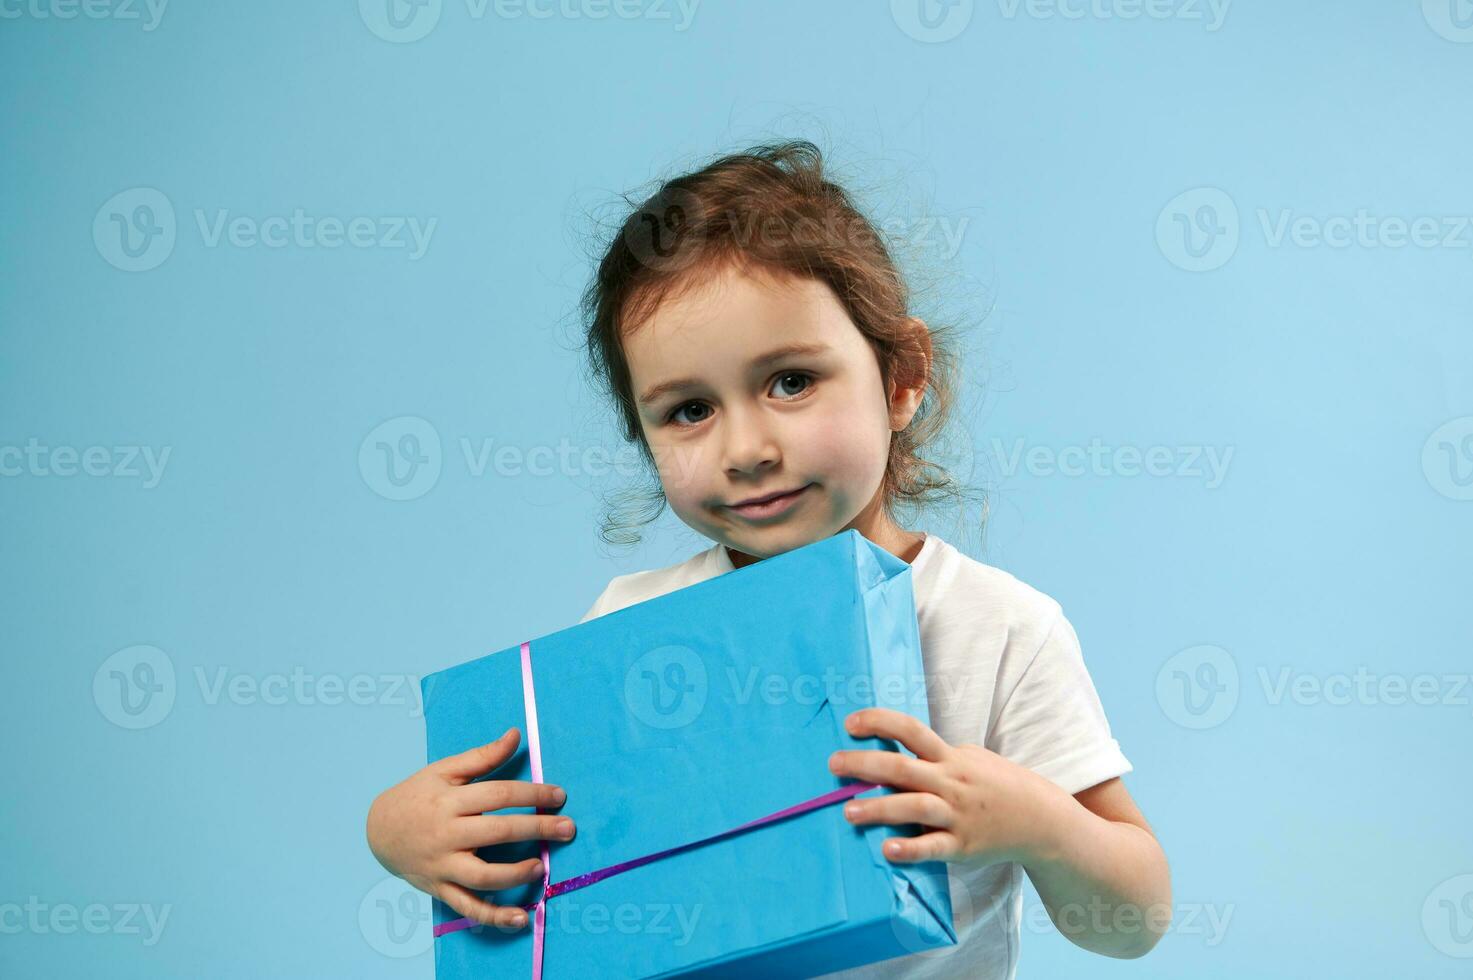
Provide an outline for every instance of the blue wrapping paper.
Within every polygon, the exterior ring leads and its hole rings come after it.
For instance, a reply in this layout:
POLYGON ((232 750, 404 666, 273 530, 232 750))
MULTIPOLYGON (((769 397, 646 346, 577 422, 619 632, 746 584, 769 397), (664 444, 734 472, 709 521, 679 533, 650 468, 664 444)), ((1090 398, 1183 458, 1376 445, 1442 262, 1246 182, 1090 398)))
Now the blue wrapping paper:
MULTIPOLYGON (((567 789, 566 813, 579 827, 573 842, 549 842, 552 883, 715 834, 848 784, 828 771, 828 757, 838 749, 908 750, 889 739, 854 739, 842 728, 845 715, 873 704, 905 712, 930 724, 909 565, 851 530, 530 642, 544 780, 567 789)), ((880 852, 885 838, 921 827, 850 826, 836 804, 674 855, 547 900, 543 968, 545 980, 593 977, 806 977, 955 943, 945 863, 894 864, 880 852)), ((515 725, 524 735, 517 755, 485 779, 530 780, 519 644, 422 679, 429 761, 491 741, 515 725)), ((532 927, 513 932, 479 926, 435 938, 438 979, 532 976, 532 927)), ((535 840, 479 849, 488 862, 515 862, 540 855, 535 840)), ((486 894, 495 905, 528 905, 541 891, 536 883, 486 894)), ((436 924, 460 915, 436 900, 436 924)), ((502 814, 536 812, 509 807, 502 814)))

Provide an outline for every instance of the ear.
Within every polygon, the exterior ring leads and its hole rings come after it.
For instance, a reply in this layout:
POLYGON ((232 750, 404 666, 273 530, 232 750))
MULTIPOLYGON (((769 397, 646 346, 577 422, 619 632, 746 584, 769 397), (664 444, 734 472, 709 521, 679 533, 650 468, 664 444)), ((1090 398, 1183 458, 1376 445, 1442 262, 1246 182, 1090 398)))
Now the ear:
POLYGON ((891 431, 901 431, 907 427, 919 408, 928 382, 932 360, 932 348, 929 329, 923 320, 914 316, 907 318, 904 337, 897 347, 897 356, 887 395, 891 431))

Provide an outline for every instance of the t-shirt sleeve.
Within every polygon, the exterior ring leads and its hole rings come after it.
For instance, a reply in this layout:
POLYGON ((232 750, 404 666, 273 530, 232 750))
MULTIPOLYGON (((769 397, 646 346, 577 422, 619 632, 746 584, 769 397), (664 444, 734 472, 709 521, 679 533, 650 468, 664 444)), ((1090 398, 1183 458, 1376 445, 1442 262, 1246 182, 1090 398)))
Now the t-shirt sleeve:
POLYGON ((1104 710, 1086 666, 1075 630, 1059 611, 1038 650, 1001 707, 991 727, 985 747, 1048 778, 1071 795, 1133 769, 1110 730, 1104 710))

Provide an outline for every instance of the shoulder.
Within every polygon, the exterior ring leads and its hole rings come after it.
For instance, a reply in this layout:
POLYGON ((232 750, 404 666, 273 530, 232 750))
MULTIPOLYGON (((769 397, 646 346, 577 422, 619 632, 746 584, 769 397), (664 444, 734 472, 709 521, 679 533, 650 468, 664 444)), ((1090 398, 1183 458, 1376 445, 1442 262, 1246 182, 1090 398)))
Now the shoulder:
POLYGON ((972 558, 946 542, 938 540, 936 549, 915 572, 914 586, 919 615, 940 625, 1001 636, 1007 646, 1021 652, 1035 652, 1064 619, 1061 605, 1056 599, 1004 570, 972 558))
POLYGON ((711 577, 715 573, 713 548, 721 546, 715 545, 684 560, 664 567, 634 572, 613 577, 580 622, 586 621, 668 593, 711 577))

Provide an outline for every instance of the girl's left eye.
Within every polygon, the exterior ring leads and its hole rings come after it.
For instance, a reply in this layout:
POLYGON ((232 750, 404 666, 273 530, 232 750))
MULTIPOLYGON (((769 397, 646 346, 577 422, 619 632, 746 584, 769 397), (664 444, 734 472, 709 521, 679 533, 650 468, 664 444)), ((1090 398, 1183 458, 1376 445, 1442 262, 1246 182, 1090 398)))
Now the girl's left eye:
POLYGON ((813 380, 813 376, 806 372, 798 371, 789 371, 781 374, 774 380, 774 386, 780 386, 783 382, 793 378, 803 379, 806 382, 800 391, 788 393, 791 395, 801 394, 813 380))

